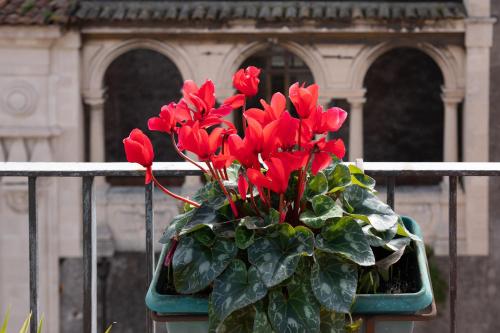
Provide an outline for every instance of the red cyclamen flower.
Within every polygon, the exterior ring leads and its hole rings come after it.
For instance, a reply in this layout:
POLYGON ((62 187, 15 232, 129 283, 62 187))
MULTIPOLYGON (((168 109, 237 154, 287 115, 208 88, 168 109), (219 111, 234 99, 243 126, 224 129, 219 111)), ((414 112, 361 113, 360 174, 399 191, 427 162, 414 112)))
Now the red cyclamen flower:
POLYGON ((346 119, 347 117, 347 112, 340 108, 336 107, 330 108, 324 112, 322 107, 318 106, 315 111, 312 112, 309 118, 304 120, 306 125, 308 126, 313 134, 323 134, 327 132, 334 132, 338 131, 346 119))
POLYGON ((209 161, 211 157, 215 154, 221 143, 222 139, 221 135, 224 130, 222 127, 214 128, 210 134, 204 129, 200 127, 197 121, 193 126, 185 125, 180 128, 178 139, 179 137, 178 148, 181 150, 187 150, 197 154, 200 161, 209 161))
POLYGON ((137 163, 141 165, 146 168, 146 174, 145 183, 148 184, 152 181, 152 170, 151 168, 154 157, 154 153, 151 141, 142 131, 136 128, 132 130, 129 136, 123 140, 123 142, 127 160, 132 163, 137 163))
POLYGON ((169 104, 162 107, 160 112, 159 117, 153 117, 148 120, 148 126, 149 130, 156 131, 165 132, 169 134, 176 130, 176 126, 178 122, 181 123, 187 121, 191 119, 191 115, 189 109, 184 101, 177 104, 173 102, 169 104))
POLYGON ((261 71, 258 67, 250 66, 245 69, 241 69, 236 72, 233 77, 233 86, 239 91, 246 96, 251 97, 257 94, 258 90, 258 86, 260 81, 258 77, 259 77, 261 71))
POLYGON ((289 97, 293 104, 297 112, 301 118, 308 118, 312 112, 316 109, 318 97, 318 90, 319 88, 317 84, 313 84, 305 88, 303 83, 300 87, 298 82, 292 85, 289 89, 289 97))
POLYGON ((314 153, 314 157, 311 168, 311 172, 315 175, 320 171, 327 167, 332 161, 331 154, 335 155, 337 158, 342 159, 345 155, 345 146, 343 140, 339 139, 328 141, 323 137, 315 143, 315 146, 318 151, 314 153))

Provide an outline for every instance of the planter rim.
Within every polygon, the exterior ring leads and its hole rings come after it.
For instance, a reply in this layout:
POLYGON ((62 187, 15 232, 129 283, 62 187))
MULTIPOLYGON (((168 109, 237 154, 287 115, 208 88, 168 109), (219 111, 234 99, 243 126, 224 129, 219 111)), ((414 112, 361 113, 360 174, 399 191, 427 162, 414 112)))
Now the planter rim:
MULTIPOLYGON (((415 242, 417 262, 421 287, 417 292, 413 293, 387 294, 357 294, 352 309, 352 314, 413 314, 426 308, 432 303, 433 298, 433 294, 421 229, 414 220, 406 216, 402 216, 403 222, 410 232, 420 237, 423 242, 415 242)), ((159 316, 165 315, 174 316, 178 315, 180 316, 189 314, 194 315, 207 315, 208 311, 208 300, 206 297, 180 294, 176 295, 167 295, 158 293, 156 288, 167 250, 165 245, 162 250, 155 272, 147 293, 145 300, 147 307, 159 316)))

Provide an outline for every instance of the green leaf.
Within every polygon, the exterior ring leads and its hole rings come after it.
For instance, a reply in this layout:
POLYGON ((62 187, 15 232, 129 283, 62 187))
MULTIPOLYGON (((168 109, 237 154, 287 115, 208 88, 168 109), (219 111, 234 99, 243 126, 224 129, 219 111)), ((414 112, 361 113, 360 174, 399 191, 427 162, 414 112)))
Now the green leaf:
POLYGON ((0 333, 6 333, 7 327, 9 322, 10 316, 11 307, 9 306, 8 306, 3 322, 2 327, 0 329, 0 333))
POLYGON ((389 229, 385 231, 378 231, 369 224, 362 227, 364 233, 371 247, 376 247, 385 246, 389 241, 393 239, 396 233, 398 226, 396 225, 389 229))
POLYGON ((334 168, 329 170, 324 170, 327 177, 328 185, 329 189, 329 193, 333 193, 343 189, 351 184, 351 174, 348 167, 342 164, 337 164, 334 168))
POLYGON ((214 232, 207 226, 202 224, 202 228, 199 229, 193 232, 192 235, 196 240, 206 246, 210 247, 214 244, 216 236, 214 232))
POLYGON ((359 333, 362 327, 362 323, 363 323, 362 319, 359 319, 355 321, 345 325, 345 327, 346 333, 359 333))
POLYGON ((219 319, 223 320, 234 311, 255 303, 267 295, 267 290, 259 276, 256 268, 252 266, 247 270, 246 264, 238 259, 234 259, 225 271, 215 280, 212 295, 213 306, 215 313, 219 319))
POLYGON ((351 174, 351 179, 352 183, 368 190, 374 190, 376 183, 374 179, 365 174, 362 170, 358 168, 354 165, 349 165, 349 170, 351 174))
POLYGON ((344 217, 326 227, 316 238, 316 246, 321 250, 330 253, 342 255, 361 266, 370 266, 375 264, 375 258, 371 248, 361 228, 355 220, 350 217, 344 217))
POLYGON ((315 196, 317 195, 326 193, 328 190, 328 182, 326 177, 324 173, 322 172, 318 172, 317 175, 312 177, 307 183, 306 189, 304 193, 305 198, 310 200, 311 199, 315 196))
POLYGON ((334 255, 318 252, 316 255, 316 261, 313 266, 311 274, 311 285, 315 296, 322 306, 329 310, 344 313, 350 312, 350 308, 355 296, 358 276, 356 265, 347 262, 334 255))
POLYGON ((257 267, 263 281, 268 288, 276 285, 288 278, 294 273, 299 262, 300 256, 311 256, 313 253, 313 247, 314 235, 310 229, 300 226, 294 228, 290 225, 285 223, 276 226, 274 232, 269 232, 266 236, 257 238, 253 244, 248 249, 248 259, 250 263, 257 267))
POLYGON ((216 238, 213 247, 208 247, 193 238, 188 236, 181 238, 174 254, 172 263, 173 265, 174 285, 178 293, 195 293, 205 288, 218 276, 223 272, 237 253, 237 248, 233 241, 228 240, 221 238, 216 238))
POLYGON ((287 294, 283 293, 282 289, 276 289, 270 292, 269 297, 268 315, 273 328, 280 333, 288 332, 305 333, 320 332, 320 307, 312 293, 311 287, 306 273, 304 278, 299 278, 299 276, 294 276, 286 288, 287 294))
POLYGON ((266 314, 260 302, 259 303, 245 307, 232 313, 222 324, 220 324, 217 330, 218 333, 273 333, 273 331, 266 314))
POLYGON ((110 333, 112 328, 114 324, 115 323, 111 324, 106 330, 105 333, 110 333))
POLYGON ((342 208, 336 204, 333 199, 325 195, 316 195, 312 200, 313 211, 308 210, 304 212, 300 215, 300 221, 309 226, 313 228, 319 228, 323 227, 325 223, 328 219, 338 217, 342 217, 343 213, 342 208))
POLYGON ((212 206, 208 204, 202 204, 200 208, 194 209, 194 213, 189 221, 181 230, 179 234, 182 235, 187 234, 202 228, 203 226, 207 226, 211 229, 213 229, 215 224, 219 222, 216 210, 212 206))
POLYGON ((248 248, 254 242, 255 230, 246 228, 245 226, 241 225, 239 225, 236 229, 235 238, 235 242, 237 247, 244 250, 248 248))
POLYGON ((19 332, 20 333, 27 333, 29 328, 32 315, 32 312, 30 312, 28 316, 23 323, 21 328, 19 332))
POLYGON ((173 237, 179 234, 182 229, 190 220, 195 213, 196 209, 192 209, 191 211, 175 216, 169 225, 168 225, 159 241, 159 242, 163 244, 167 244, 173 237))
POLYGON ((249 216, 242 218, 240 221, 240 225, 244 225, 247 229, 253 229, 251 230, 260 229, 265 229, 273 226, 274 224, 269 223, 269 221, 264 218, 259 217, 255 216, 249 216))
POLYGON ((415 241, 422 242, 422 239, 416 235, 412 234, 405 226, 401 219, 399 219, 397 227, 397 234, 404 237, 408 237, 415 241))
MULTIPOLYGON (((39 322, 37 329, 37 333, 41 333, 42 332, 44 317, 42 316, 39 322)), ((110 331, 110 329, 109 329, 104 333, 109 333, 110 331)))
POLYGON ((404 253, 406 248, 411 242, 411 238, 401 238, 390 241, 387 246, 396 251, 386 257, 376 262, 376 266, 381 270, 387 272, 391 266, 400 260, 404 253))
POLYGON ((227 204, 226 197, 220 188, 219 183, 213 181, 208 182, 195 193, 192 198, 195 201, 199 203, 212 206, 213 208, 217 210, 227 204))
POLYGON ((321 308, 320 315, 320 319, 321 323, 320 330, 321 333, 345 333, 345 314, 338 313, 321 308))
POLYGON ((393 227, 398 222, 399 217, 388 205, 384 203, 373 194, 365 189, 358 186, 349 186, 342 194, 343 200, 348 203, 353 210, 353 216, 371 224, 377 231, 385 231, 393 227))

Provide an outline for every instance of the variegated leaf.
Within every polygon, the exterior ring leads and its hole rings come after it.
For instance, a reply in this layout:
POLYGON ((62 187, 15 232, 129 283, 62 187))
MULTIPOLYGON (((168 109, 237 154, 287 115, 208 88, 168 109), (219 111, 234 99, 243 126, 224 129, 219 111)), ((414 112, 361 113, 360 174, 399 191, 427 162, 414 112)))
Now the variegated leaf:
POLYGON ((223 320, 234 311, 245 307, 256 302, 264 297, 267 293, 267 289, 261 280, 255 267, 251 266, 248 271, 245 263, 238 259, 234 259, 224 272, 215 280, 212 295, 212 301, 215 312, 219 319, 223 320))
POLYGON ((276 285, 288 278, 294 273, 299 261, 300 257, 304 255, 311 256, 313 252, 313 245, 314 237, 312 232, 307 228, 300 226, 294 228, 290 225, 286 223, 276 226, 274 231, 263 237, 257 238, 253 244, 247 249, 249 262, 257 268, 264 283, 268 288, 276 285))
POLYGON ((192 237, 186 236, 180 239, 172 261, 173 267, 174 283, 176 290, 180 293, 195 293, 205 288, 218 276, 223 272, 237 253, 237 248, 233 242, 222 238, 215 239, 213 247, 206 246, 192 237))
POLYGON ((331 254, 316 252, 316 260, 313 266, 311 274, 311 283, 312 289, 317 300, 328 310, 342 313, 346 313, 350 312, 350 308, 355 296, 357 284, 357 269, 356 265, 345 261, 331 254))
POLYGON ((362 229, 355 220, 349 217, 344 217, 327 226, 316 238, 316 244, 317 248, 323 251, 335 254, 340 254, 345 257, 361 266, 370 266, 375 264, 375 258, 372 250, 364 234, 362 229))

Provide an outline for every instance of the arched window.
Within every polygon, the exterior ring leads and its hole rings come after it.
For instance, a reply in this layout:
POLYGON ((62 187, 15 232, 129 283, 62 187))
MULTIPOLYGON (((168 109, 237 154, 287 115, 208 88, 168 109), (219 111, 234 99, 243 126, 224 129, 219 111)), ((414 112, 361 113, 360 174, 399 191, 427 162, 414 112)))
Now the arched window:
MULTIPOLYGON (((167 104, 172 101, 176 101, 181 97, 182 77, 178 69, 172 61, 158 52, 146 49, 138 49, 127 52, 115 59, 108 68, 105 74, 104 81, 106 89, 106 99, 104 107, 105 119, 105 153, 106 161, 113 162, 121 162, 126 160, 123 148, 122 139, 127 136, 133 128, 140 128, 151 138, 155 149, 155 161, 179 161, 179 158, 171 144, 169 139, 164 133, 152 132, 147 131, 147 119, 158 114, 162 105, 167 104)), ((138 185, 143 184, 143 180, 138 178, 108 177, 108 183, 119 185, 138 185)), ((171 185, 182 184, 183 179, 176 178, 167 179, 171 185)))
MULTIPOLYGON (((419 50, 410 48, 399 48, 387 52, 381 56, 372 64, 365 77, 364 84, 367 91, 363 114, 364 160, 369 161, 388 161, 431 162, 443 160, 443 143, 444 109, 441 97, 443 78, 441 70, 431 57, 419 50)), ((400 177, 397 184, 434 184, 440 181, 439 177, 428 178, 425 182, 421 177, 416 181, 412 179, 400 177)))
MULTIPOLYGON (((250 66, 255 66, 262 69, 260 77, 260 85, 259 94, 251 99, 247 104, 247 108, 256 107, 261 109, 260 99, 264 99, 269 102, 274 92, 282 92, 286 97, 288 94, 288 90, 291 85, 296 82, 304 82, 308 85, 314 83, 314 78, 311 71, 302 59, 291 52, 282 47, 274 45, 251 56, 240 66, 243 68, 250 66)), ((293 106, 287 105, 288 109, 293 113, 293 106)), ((240 122, 237 121, 239 127, 240 122)))

